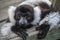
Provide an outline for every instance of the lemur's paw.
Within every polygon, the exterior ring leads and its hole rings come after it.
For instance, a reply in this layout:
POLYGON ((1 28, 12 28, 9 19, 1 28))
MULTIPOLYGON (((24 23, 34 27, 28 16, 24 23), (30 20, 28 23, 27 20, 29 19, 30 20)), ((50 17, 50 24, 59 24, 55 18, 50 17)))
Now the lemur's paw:
POLYGON ((22 39, 25 40, 27 39, 28 34, 27 33, 23 33, 22 35, 22 39))
POLYGON ((39 39, 43 39, 47 36, 46 35, 45 36, 42 32, 38 34, 37 37, 39 39))

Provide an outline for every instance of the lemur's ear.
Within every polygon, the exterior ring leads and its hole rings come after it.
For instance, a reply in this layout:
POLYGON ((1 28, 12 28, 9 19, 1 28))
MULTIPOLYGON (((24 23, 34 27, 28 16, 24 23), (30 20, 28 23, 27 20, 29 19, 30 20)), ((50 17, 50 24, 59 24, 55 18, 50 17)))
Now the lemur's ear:
POLYGON ((8 14, 9 20, 13 23, 15 23, 14 15, 15 13, 16 7, 12 6, 11 5, 8 9, 8 14))

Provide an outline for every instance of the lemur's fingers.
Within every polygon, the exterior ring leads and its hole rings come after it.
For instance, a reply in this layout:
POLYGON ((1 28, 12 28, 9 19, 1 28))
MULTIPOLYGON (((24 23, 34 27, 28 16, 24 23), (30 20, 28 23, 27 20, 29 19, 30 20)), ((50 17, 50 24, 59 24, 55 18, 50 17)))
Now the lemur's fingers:
POLYGON ((24 32, 24 30, 25 29, 21 29, 18 31, 18 35, 24 40, 26 40, 26 39, 28 35, 25 30, 24 32))
POLYGON ((20 33, 26 36, 28 36, 28 35, 24 29, 20 29, 20 33))
POLYGON ((16 32, 16 34, 24 40, 26 40, 27 36, 22 32, 16 32))
POLYGON ((11 27, 14 29, 10 29, 20 37, 24 39, 22 40, 26 40, 26 38, 28 35, 26 32, 26 30, 21 28, 16 28, 15 26, 11 27))
POLYGON ((23 40, 26 40, 27 36, 27 33, 26 33, 22 31, 23 32, 19 32, 21 33, 21 38, 22 36, 23 40))
POLYGON ((28 38, 26 36, 22 36, 23 40, 26 40, 28 38))

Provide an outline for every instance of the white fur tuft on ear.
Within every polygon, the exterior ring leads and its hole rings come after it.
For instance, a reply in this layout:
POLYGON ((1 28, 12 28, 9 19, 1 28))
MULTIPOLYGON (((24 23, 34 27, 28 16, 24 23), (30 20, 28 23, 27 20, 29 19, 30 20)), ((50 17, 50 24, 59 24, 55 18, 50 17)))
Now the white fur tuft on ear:
POLYGON ((15 23, 14 15, 15 13, 14 14, 16 7, 12 6, 10 6, 8 10, 8 12, 9 20, 13 23, 15 23))

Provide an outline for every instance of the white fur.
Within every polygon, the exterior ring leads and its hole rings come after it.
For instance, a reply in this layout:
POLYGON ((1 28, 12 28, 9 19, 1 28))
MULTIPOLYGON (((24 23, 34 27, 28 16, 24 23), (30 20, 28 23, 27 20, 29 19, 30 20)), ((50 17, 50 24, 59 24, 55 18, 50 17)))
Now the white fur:
POLYGON ((9 39, 10 40, 10 38, 13 38, 11 40, 20 40, 21 38, 20 37, 19 38, 17 37, 18 35, 17 35, 11 31, 11 28, 14 24, 11 23, 7 23, 5 24, 1 27, 1 35, 3 36, 1 37, 2 39, 9 39), (16 37, 16 38, 15 38, 16 37))
POLYGON ((32 24, 36 25, 38 22, 39 24, 39 22, 41 18, 40 19, 41 11, 41 10, 39 6, 38 6, 34 8, 34 19, 32 23, 32 24))
POLYGON ((15 13, 14 14, 16 7, 12 6, 10 6, 8 10, 8 12, 9 18, 12 23, 15 23, 14 15, 15 13))
POLYGON ((19 4, 18 6, 25 5, 29 5, 33 7, 34 7, 34 4, 36 4, 36 0, 31 0, 33 1, 28 0, 26 1, 25 1, 19 4))
POLYGON ((48 21, 48 17, 45 17, 44 19, 40 21, 39 25, 41 25, 46 21, 48 21))
POLYGON ((53 12, 51 15, 50 13, 48 18, 49 18, 48 24, 49 23, 51 25, 50 30, 57 27, 57 26, 60 21, 60 16, 59 12, 53 12))
POLYGON ((39 5, 39 3, 44 2, 48 4, 50 7, 52 3, 50 2, 52 1, 46 0, 27 0, 25 1, 18 5, 18 6, 26 4, 27 5, 29 5, 33 7, 36 5, 39 5), (35 4, 35 5, 34 6, 34 4, 35 4))
POLYGON ((8 34, 11 30, 11 27, 14 25, 11 23, 8 23, 4 24, 1 28, 1 33, 3 36, 7 36, 8 34))
POLYGON ((42 20, 40 20, 42 21, 38 24, 41 25, 46 21, 48 22, 49 25, 50 23, 50 29, 48 30, 52 30, 53 28, 57 28, 57 26, 60 21, 60 16, 59 12, 52 12, 48 15, 42 20))

